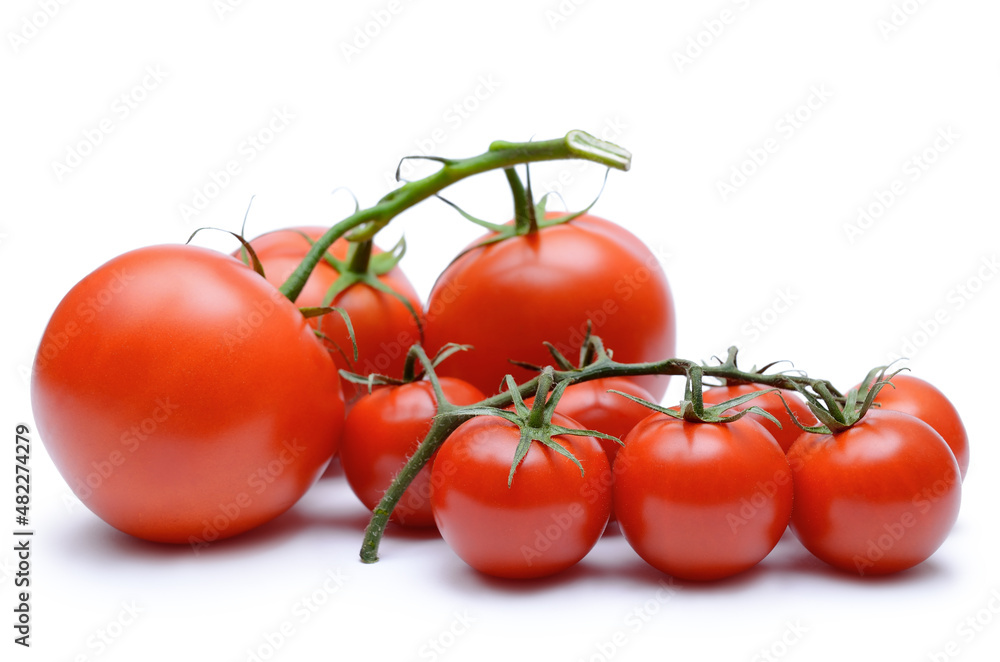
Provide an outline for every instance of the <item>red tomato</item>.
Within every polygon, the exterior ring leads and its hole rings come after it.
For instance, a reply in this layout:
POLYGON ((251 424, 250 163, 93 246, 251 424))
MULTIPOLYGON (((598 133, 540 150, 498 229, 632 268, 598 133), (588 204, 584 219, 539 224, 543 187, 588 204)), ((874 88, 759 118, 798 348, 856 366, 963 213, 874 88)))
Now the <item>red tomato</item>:
POLYGON ((788 453, 795 489, 795 505, 791 521, 792 530, 807 549, 818 558, 838 568, 862 575, 895 573, 923 562, 942 544, 956 520, 960 503, 961 482, 958 464, 941 436, 923 421, 902 412, 871 409, 859 423, 835 435, 802 434, 788 453))
POLYGON ((970 460, 968 437, 962 421, 955 407, 940 390, 924 380, 905 374, 898 374, 891 379, 891 384, 882 388, 874 400, 885 409, 903 412, 915 416, 927 423, 940 434, 951 449, 957 460, 962 478, 966 476, 970 460))
MULTIPOLYGON (((761 416, 754 419, 763 426, 771 434, 786 453, 792 444, 802 431, 791 419, 782 401, 782 397, 801 424, 808 426, 818 425, 818 421, 802 398, 793 392, 785 390, 780 395, 776 392, 767 393, 751 400, 738 408, 758 406, 775 417, 781 424, 780 428, 771 421, 761 416)), ((703 392, 703 401, 707 404, 717 404, 756 391, 766 390, 771 387, 754 384, 715 387, 707 389, 703 392)))
MULTIPOLYGON (((584 382, 568 386, 557 405, 556 411, 580 423, 583 428, 605 433, 623 440, 635 425, 651 413, 650 409, 624 397, 607 391, 614 389, 654 403, 656 399, 645 389, 624 377, 611 377, 584 382)), ((622 444, 610 440, 598 439, 608 458, 612 464, 622 444)))
MULTIPOLYGON (((442 374, 464 379, 489 395, 499 391, 505 374, 511 373, 519 383, 534 375, 508 362, 508 358, 545 366, 552 360, 542 342, 549 341, 570 358, 577 354, 585 338, 588 320, 618 361, 629 362, 661 360, 674 356, 675 326, 672 295, 655 255, 637 238, 619 225, 585 214, 569 222, 465 252, 440 274, 428 301, 425 331, 426 344, 431 355, 448 341, 471 345, 473 350, 454 356, 442 368, 442 374)), ((646 388, 657 400, 664 395, 668 378, 662 375, 629 378, 646 388)))
MULTIPOLYGON (((426 381, 416 381, 404 385, 384 387, 362 397, 347 416, 343 438, 340 448, 340 460, 349 486, 367 508, 374 510, 390 483, 430 430, 437 408, 437 401, 430 383, 426 381)), ((426 527, 435 525, 430 502, 431 484, 431 465, 426 465, 411 483, 390 516, 390 520, 407 526, 426 527)), ((463 381, 451 378, 440 378, 440 384, 447 400, 456 405, 471 405, 486 398, 479 390, 463 381)))
POLYGON ((729 423, 689 423, 656 412, 639 423, 628 436, 615 461, 613 496, 617 518, 623 535, 639 556, 662 572, 687 580, 715 580, 736 574, 754 566, 774 548, 788 523, 792 505, 792 484, 787 460, 771 435, 749 415, 729 423))
POLYGON ((339 376, 332 361, 297 308, 261 277, 230 256, 194 246, 168 245, 135 249, 104 264, 73 287, 53 312, 35 359, 31 390, 33 409, 41 437, 58 470, 83 503, 109 524, 142 539, 200 546, 253 528, 288 510, 318 478, 337 448, 344 418, 339 376))
MULTIPOLYGON (((601 537, 610 515, 609 467, 606 456, 594 437, 556 436, 552 439, 566 448, 580 461, 585 475, 570 459, 539 443, 532 443, 508 487, 508 475, 521 432, 516 425, 498 417, 479 416, 462 424, 447 439, 438 452, 432 468, 432 509, 440 534, 457 555, 474 568, 486 574, 510 578, 544 577, 568 568, 580 561, 601 537)), ((579 429, 578 423, 556 413, 553 424, 579 429)))
MULTIPOLYGON (((344 357, 352 357, 352 342, 342 319, 336 313, 309 320, 314 328, 318 328, 342 350, 343 354, 332 345, 328 345, 337 367, 361 374, 379 373, 398 378, 402 376, 406 353, 410 346, 420 340, 419 329, 414 318, 399 299, 362 284, 356 284, 341 292, 331 304, 343 308, 350 316, 358 345, 359 359, 353 364, 344 357)), ((268 232, 250 242, 263 266, 268 281, 278 287, 292 274, 310 248, 310 243, 299 233, 304 233, 314 240, 322 236, 328 228, 316 227, 301 227, 268 232)), ((298 307, 320 307, 329 288, 341 275, 328 262, 320 261, 295 302, 298 307)), ((400 268, 396 266, 386 274, 378 277, 380 281, 405 297, 420 316, 422 309, 418 295, 400 268)), ((345 399, 351 403, 363 394, 364 388, 344 380, 342 385, 345 399)), ((339 239, 329 250, 335 258, 345 259, 349 245, 347 240, 339 239)), ((381 250, 374 248, 373 255, 381 254, 381 250)))

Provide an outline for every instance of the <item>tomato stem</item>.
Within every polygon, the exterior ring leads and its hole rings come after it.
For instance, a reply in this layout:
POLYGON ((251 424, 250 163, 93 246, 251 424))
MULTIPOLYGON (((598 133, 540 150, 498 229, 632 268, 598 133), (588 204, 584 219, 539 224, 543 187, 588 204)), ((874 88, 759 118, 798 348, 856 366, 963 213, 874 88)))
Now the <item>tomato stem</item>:
POLYGON ((422 179, 406 183, 387 194, 372 207, 358 211, 332 226, 324 235, 315 242, 301 263, 279 289, 292 302, 297 298, 310 274, 325 253, 337 239, 354 230, 351 238, 355 240, 369 239, 401 212, 436 194, 448 186, 468 177, 492 170, 509 168, 521 163, 569 159, 585 159, 623 170, 630 168, 631 155, 626 150, 580 131, 571 131, 565 137, 546 141, 515 143, 499 141, 492 143, 488 151, 480 155, 464 159, 433 159, 443 164, 436 172, 422 179))
POLYGON ((538 222, 533 199, 526 190, 522 181, 514 167, 509 167, 504 171, 511 189, 514 200, 514 214, 516 234, 521 236, 537 232, 538 228, 538 222))
POLYGON ((347 259, 347 270, 352 273, 359 274, 367 274, 372 254, 373 246, 373 239, 368 239, 363 241, 352 243, 349 249, 347 259))

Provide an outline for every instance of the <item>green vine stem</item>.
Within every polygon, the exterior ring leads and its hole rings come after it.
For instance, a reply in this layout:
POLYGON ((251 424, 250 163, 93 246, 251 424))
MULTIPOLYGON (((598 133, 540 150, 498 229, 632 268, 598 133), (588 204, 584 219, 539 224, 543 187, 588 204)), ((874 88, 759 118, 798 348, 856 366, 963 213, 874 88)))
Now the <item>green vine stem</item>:
MULTIPOLYGON (((564 382, 575 383, 616 376, 669 375, 690 375, 692 371, 701 376, 763 385, 786 390, 804 391, 808 389, 835 400, 844 398, 828 380, 814 379, 804 375, 782 373, 766 374, 738 369, 736 362, 737 348, 730 348, 727 360, 718 365, 704 366, 689 360, 673 358, 657 362, 621 363, 614 361, 604 350, 599 337, 593 336, 587 341, 593 345, 594 362, 581 368, 557 370, 538 376, 517 386, 517 392, 524 398, 535 394, 542 379, 551 379, 554 386, 564 382)), ((397 475, 374 511, 365 532, 360 557, 365 564, 378 562, 378 549, 391 513, 406 489, 418 473, 456 428, 484 408, 508 408, 514 401, 511 391, 505 391, 472 405, 459 407, 438 399, 438 414, 425 438, 397 475)), ((418 345, 412 349, 423 364, 427 378, 434 384, 437 379, 426 355, 418 345)))
POLYGON ((422 179, 406 183, 386 195, 374 206, 358 211, 332 226, 312 247, 301 263, 279 289, 290 300, 295 301, 312 271, 332 244, 339 238, 352 231, 351 239, 357 241, 369 239, 401 212, 436 194, 448 186, 468 177, 496 169, 505 169, 524 163, 570 159, 584 159, 622 170, 629 170, 632 157, 629 152, 613 144, 598 139, 582 131, 570 131, 565 137, 546 141, 518 143, 499 141, 492 143, 488 151, 480 155, 463 159, 428 158, 440 162, 443 166, 434 173, 422 179))

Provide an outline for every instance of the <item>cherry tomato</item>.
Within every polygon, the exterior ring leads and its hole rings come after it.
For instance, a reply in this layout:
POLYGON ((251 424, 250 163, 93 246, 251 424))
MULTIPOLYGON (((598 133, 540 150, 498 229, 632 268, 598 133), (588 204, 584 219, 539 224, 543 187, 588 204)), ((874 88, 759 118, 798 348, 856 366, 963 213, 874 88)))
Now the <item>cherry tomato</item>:
MULTIPOLYGON (((565 435, 552 437, 578 459, 585 474, 568 458, 539 443, 532 443, 508 487, 508 476, 521 431, 515 424, 497 417, 480 416, 463 423, 448 438, 438 451, 432 470, 432 509, 440 534, 456 554, 475 569, 486 574, 509 578, 530 578, 550 575, 568 568, 580 561, 601 537, 610 515, 609 467, 606 456, 595 438, 565 435)), ((552 423, 578 429, 580 424, 556 413, 552 423)))
POLYGON ((957 461, 940 435, 923 421, 898 411, 871 409, 856 425, 834 435, 802 434, 788 452, 795 489, 795 503, 790 528, 808 550, 818 558, 838 568, 862 575, 886 574, 900 571, 923 562, 942 544, 956 520, 960 503, 961 481, 957 461))
MULTIPOLYGON (((594 216, 583 215, 569 222, 544 228, 535 233, 468 250, 450 264, 438 278, 428 301, 425 331, 427 348, 432 353, 449 341, 471 345, 474 349, 455 356, 442 366, 442 374, 464 379, 489 395, 499 391, 505 374, 511 373, 519 383, 533 376, 528 370, 510 364, 508 358, 544 366, 552 361, 543 341, 551 342, 568 357, 576 356, 585 338, 588 320, 618 361, 627 362, 662 360, 674 355, 675 325, 672 295, 655 255, 641 241, 622 227, 594 216)), ((665 393, 667 376, 630 377, 658 399, 665 393)))
POLYGON ((62 476, 86 506, 112 526, 146 540, 201 545, 254 528, 289 509, 318 478, 338 446, 344 415, 339 376, 332 361, 297 308, 264 279, 228 255, 193 246, 167 245, 136 249, 107 262, 76 284, 58 305, 47 326, 33 367, 32 406, 42 441, 62 476))
POLYGON ((963 423, 955 407, 940 390, 924 380, 905 374, 898 374, 891 378, 891 384, 882 388, 874 400, 885 409, 899 411, 915 416, 927 423, 940 434, 951 449, 958 462, 962 479, 966 476, 970 460, 968 437, 963 423))
MULTIPOLYGON (((565 391, 557 405, 556 411, 580 423, 583 428, 605 433, 623 440, 635 425, 651 413, 650 409, 640 404, 609 391, 614 389, 654 403, 656 399, 647 391, 627 378, 621 377, 611 377, 570 385, 565 391)), ((598 439, 608 458, 612 464, 622 444, 610 440, 598 439)))
POLYGON ((623 535, 639 556, 656 568, 678 578, 703 581, 724 578, 746 570, 757 564, 775 547, 788 523, 792 505, 792 485, 788 462, 772 436, 749 415, 729 423, 689 423, 657 412, 642 420, 629 434, 615 461, 613 496, 617 518, 623 535))
MULTIPOLYGON (((808 426, 818 425, 818 422, 803 399, 793 392, 787 390, 780 393, 772 392, 763 394, 746 403, 743 407, 757 406, 774 416, 781 424, 780 428, 771 421, 763 417, 754 418, 771 434, 786 453, 792 444, 802 431, 791 419, 782 401, 782 397, 801 424, 808 426)), ((766 390, 770 387, 754 384, 745 384, 708 388, 703 393, 703 401, 707 404, 717 404, 756 391, 766 390)))
MULTIPOLYGON (((340 460, 349 486, 367 508, 374 510, 395 476, 430 430, 437 408, 437 401, 430 383, 426 381, 417 381, 401 385, 384 387, 362 397, 347 416, 340 452, 340 460)), ((430 502, 431 484, 431 465, 427 465, 416 476, 391 514, 390 520, 407 526, 426 527, 435 525, 430 502)), ((440 378, 440 384, 447 400, 456 405, 471 405, 486 398, 479 390, 463 381, 451 378, 440 378)))
MULTIPOLYGON (((406 353, 410 346, 420 340, 420 332, 415 319, 399 299, 363 284, 354 284, 339 294, 331 303, 348 311, 355 333, 359 356, 357 362, 349 361, 353 348, 346 326, 338 314, 332 314, 309 320, 313 327, 320 329, 332 342, 327 344, 338 368, 362 374, 378 373, 398 378, 402 376, 406 353)), ((328 228, 316 227, 300 227, 269 232, 249 242, 262 263, 267 280, 278 287, 291 275, 311 246, 302 233, 316 241, 328 228)), ((317 307, 322 305, 328 289, 341 276, 329 262, 321 261, 314 270, 296 301, 298 307, 317 307)), ((398 265, 377 279, 407 299, 419 316, 422 311, 419 297, 398 265)), ((342 384, 345 399, 349 405, 362 395, 364 388, 344 380, 342 384)), ((330 254, 339 259, 345 259, 349 246, 348 240, 340 239, 331 247, 330 254)), ((381 250, 374 248, 373 255, 381 254, 381 250)))

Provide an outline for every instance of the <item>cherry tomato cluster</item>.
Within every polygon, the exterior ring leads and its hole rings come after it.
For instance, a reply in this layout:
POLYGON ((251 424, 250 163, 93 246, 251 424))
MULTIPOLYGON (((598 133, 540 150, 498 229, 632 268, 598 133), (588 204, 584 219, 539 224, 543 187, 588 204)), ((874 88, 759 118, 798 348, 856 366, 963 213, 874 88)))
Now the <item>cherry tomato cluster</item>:
POLYGON ((969 465, 968 441, 958 413, 939 390, 914 376, 881 372, 843 395, 825 381, 737 370, 734 358, 714 368, 674 359, 675 319, 671 290, 654 253, 625 228, 587 213, 555 214, 527 198, 512 166, 534 159, 585 158, 627 169, 627 152, 574 131, 563 141, 494 144, 485 156, 446 162, 436 175, 404 186, 332 228, 294 227, 261 235, 227 255, 188 245, 142 247, 111 260, 83 279, 58 303, 36 355, 31 389, 34 414, 47 450, 70 487, 91 510, 117 529, 144 539, 202 547, 261 525, 288 510, 318 480, 338 452, 346 482, 373 515, 361 557, 374 561, 385 524, 436 528, 458 556, 483 573, 520 579, 550 575, 580 562, 614 521, 637 554, 662 572, 692 580, 714 580, 749 569, 770 553, 788 526, 811 553, 835 567, 863 575, 895 572, 922 562, 941 545, 957 517, 962 481, 969 465), (398 266, 406 244, 381 252, 371 238, 394 215, 463 176, 505 167, 515 198, 516 218, 493 226, 445 266, 424 305, 398 266), (659 407, 670 375, 687 376, 686 398, 675 408, 659 407), (723 384, 703 389, 701 376, 721 378, 723 384))

